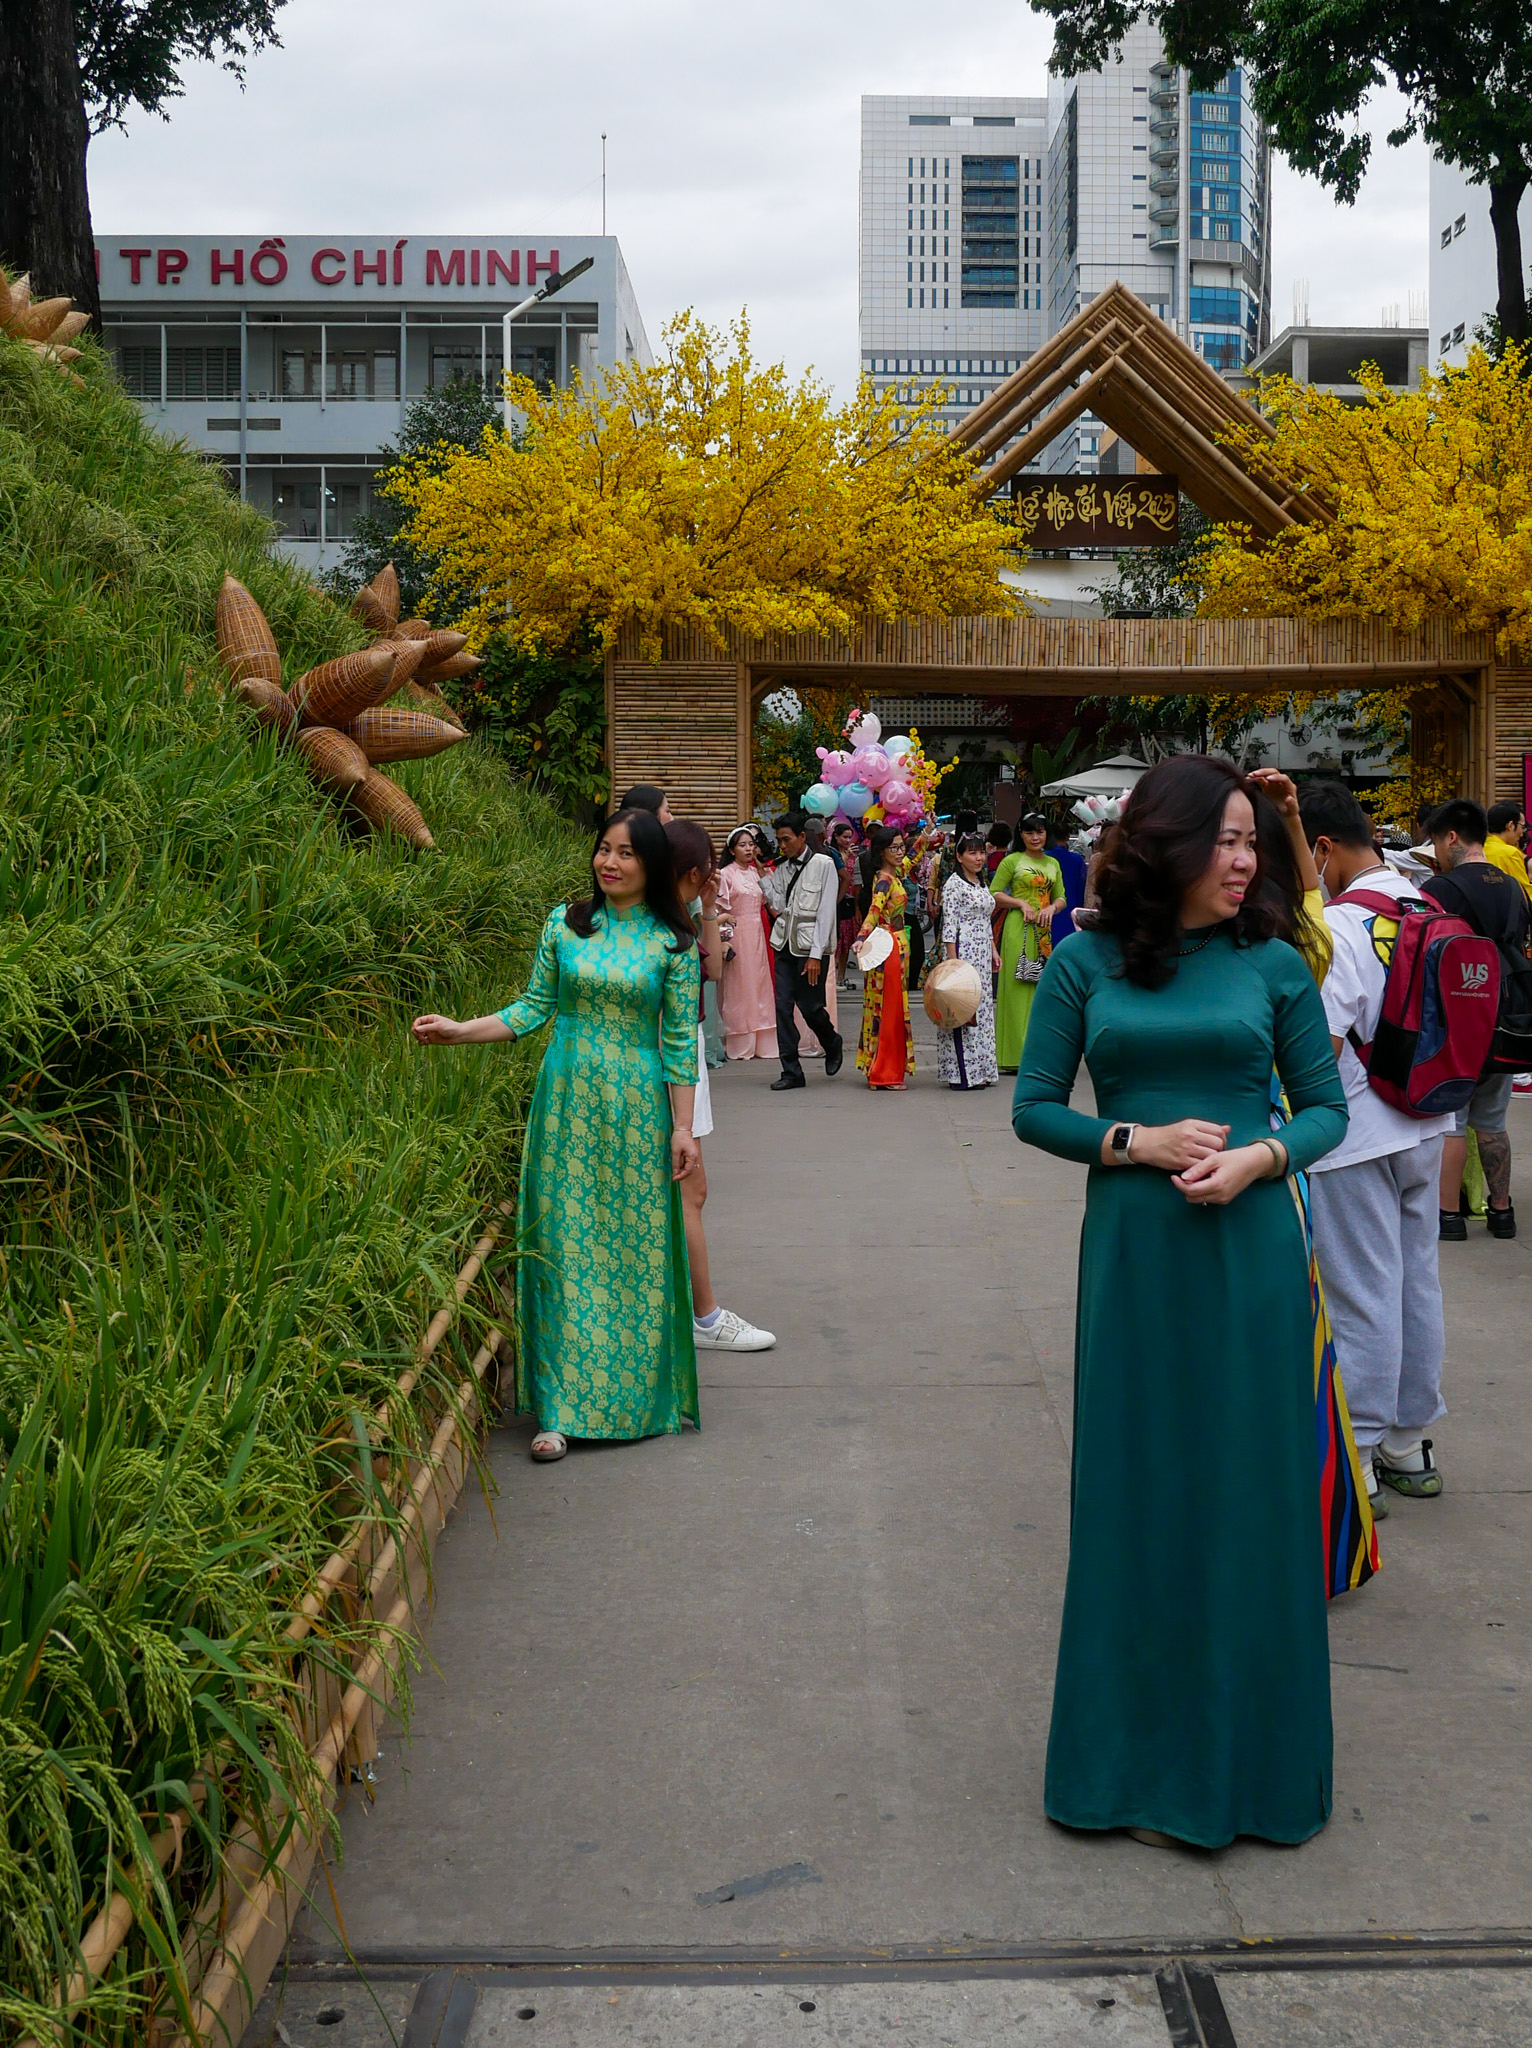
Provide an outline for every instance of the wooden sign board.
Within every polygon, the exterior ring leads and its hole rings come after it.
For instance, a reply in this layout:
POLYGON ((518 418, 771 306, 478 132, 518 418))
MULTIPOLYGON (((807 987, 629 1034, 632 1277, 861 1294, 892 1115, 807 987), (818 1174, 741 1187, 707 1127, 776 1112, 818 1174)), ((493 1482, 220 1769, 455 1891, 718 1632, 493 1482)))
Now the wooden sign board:
POLYGON ((1085 548, 1114 549, 1174 545, 1178 539, 1179 487, 1176 475, 1139 474, 1127 477, 1068 475, 1045 478, 1023 475, 1012 479, 1012 499, 1017 536, 1035 550, 1085 548))

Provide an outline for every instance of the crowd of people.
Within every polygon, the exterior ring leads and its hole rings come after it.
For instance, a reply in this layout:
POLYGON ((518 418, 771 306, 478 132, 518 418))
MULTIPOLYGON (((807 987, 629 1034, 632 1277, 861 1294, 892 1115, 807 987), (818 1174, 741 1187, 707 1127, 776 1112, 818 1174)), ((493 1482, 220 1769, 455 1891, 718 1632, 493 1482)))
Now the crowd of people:
POLYGON ((870 1090, 901 1091, 916 1069, 909 997, 922 972, 924 910, 939 960, 966 962, 978 991, 970 1016, 939 1033, 939 1078, 953 1089, 984 1089, 1014 1070, 1013 1126, 1020 1140, 1089 1167, 1078 1289, 1071 1541, 1045 1790, 1047 1813, 1071 1828, 1126 1828, 1147 1840, 1219 1846, 1242 1834, 1295 1844, 1322 1828, 1330 1810, 1332 1758, 1325 1600, 1370 1578, 1390 1497, 1428 1502, 1445 1484, 1429 1431, 1445 1413, 1439 1245, 1466 1237, 1465 1166, 1471 1134, 1485 1185, 1489 1236, 1515 1237, 1507 1111, 1517 1072, 1532 1069, 1532 895, 1520 808, 1454 799, 1431 812, 1420 847, 1387 853, 1350 789, 1185 755, 1151 768, 1086 859, 1030 812, 1012 834, 960 813, 950 833, 824 831, 797 809, 730 833, 720 863, 702 826, 671 817, 663 790, 633 788, 597 833, 588 894, 549 913, 526 992, 502 1010, 463 1022, 429 1013, 413 1024, 423 1045, 505 1041, 553 1026, 528 1113, 518 1223, 516 1407, 534 1416, 533 1458, 562 1458, 571 1438, 631 1439, 698 1425, 697 1350, 769 1348, 776 1338, 718 1303, 707 1256, 703 1143, 713 1126, 702 1021, 704 981, 717 981, 726 1057, 778 1062, 774 1092, 804 1088, 808 1040, 833 1079, 845 1056, 834 1000, 854 964, 863 976, 857 1069, 870 1090), (1081 1063, 1094 1083, 1094 1114, 1071 1106, 1081 1063))

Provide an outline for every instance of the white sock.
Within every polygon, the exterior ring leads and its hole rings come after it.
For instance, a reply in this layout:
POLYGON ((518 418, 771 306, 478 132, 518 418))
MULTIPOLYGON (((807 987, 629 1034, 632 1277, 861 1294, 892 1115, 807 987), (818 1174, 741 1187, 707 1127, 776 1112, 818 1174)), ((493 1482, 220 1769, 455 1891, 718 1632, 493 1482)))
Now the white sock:
POLYGON ((1358 1456, 1364 1481, 1370 1496, 1375 1496, 1380 1490, 1381 1483, 1378 1477, 1374 1460, 1375 1446, 1358 1446, 1358 1456))
POLYGON ((1387 1434, 1380 1448, 1388 1464, 1394 1469, 1419 1472, 1425 1469, 1423 1439, 1420 1433, 1407 1430, 1394 1430, 1387 1434))
POLYGON ((694 1323, 699 1327, 711 1329, 723 1312, 720 1304, 712 1311, 705 1315, 698 1316, 694 1314, 694 1323))

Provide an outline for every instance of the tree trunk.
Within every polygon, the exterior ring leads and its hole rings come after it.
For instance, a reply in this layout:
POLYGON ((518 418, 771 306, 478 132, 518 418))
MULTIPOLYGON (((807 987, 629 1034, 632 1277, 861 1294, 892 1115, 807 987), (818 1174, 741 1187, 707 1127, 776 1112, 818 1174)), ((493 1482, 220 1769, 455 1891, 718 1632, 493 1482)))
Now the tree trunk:
POLYGON ((86 173, 89 132, 79 72, 73 0, 0 0, 0 80, 4 80, 4 104, 0 114, 0 258, 9 270, 30 272, 35 297, 69 295, 99 330, 100 307, 86 173))
POLYGON ((1525 343, 1528 337, 1528 315, 1519 218, 1519 204, 1528 184, 1528 174, 1520 164, 1502 166, 1490 182, 1490 213, 1496 241, 1498 298, 1496 312, 1505 341, 1525 343))

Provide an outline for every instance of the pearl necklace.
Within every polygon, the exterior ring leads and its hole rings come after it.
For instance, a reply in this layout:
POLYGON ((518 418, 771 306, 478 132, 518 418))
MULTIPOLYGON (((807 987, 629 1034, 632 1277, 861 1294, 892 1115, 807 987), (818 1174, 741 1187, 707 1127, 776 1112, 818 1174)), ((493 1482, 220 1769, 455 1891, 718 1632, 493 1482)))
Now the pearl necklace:
POLYGON ((1203 949, 1217 934, 1220 927, 1216 926, 1210 930, 1199 940, 1190 946, 1178 948, 1177 958, 1187 958, 1203 949))

